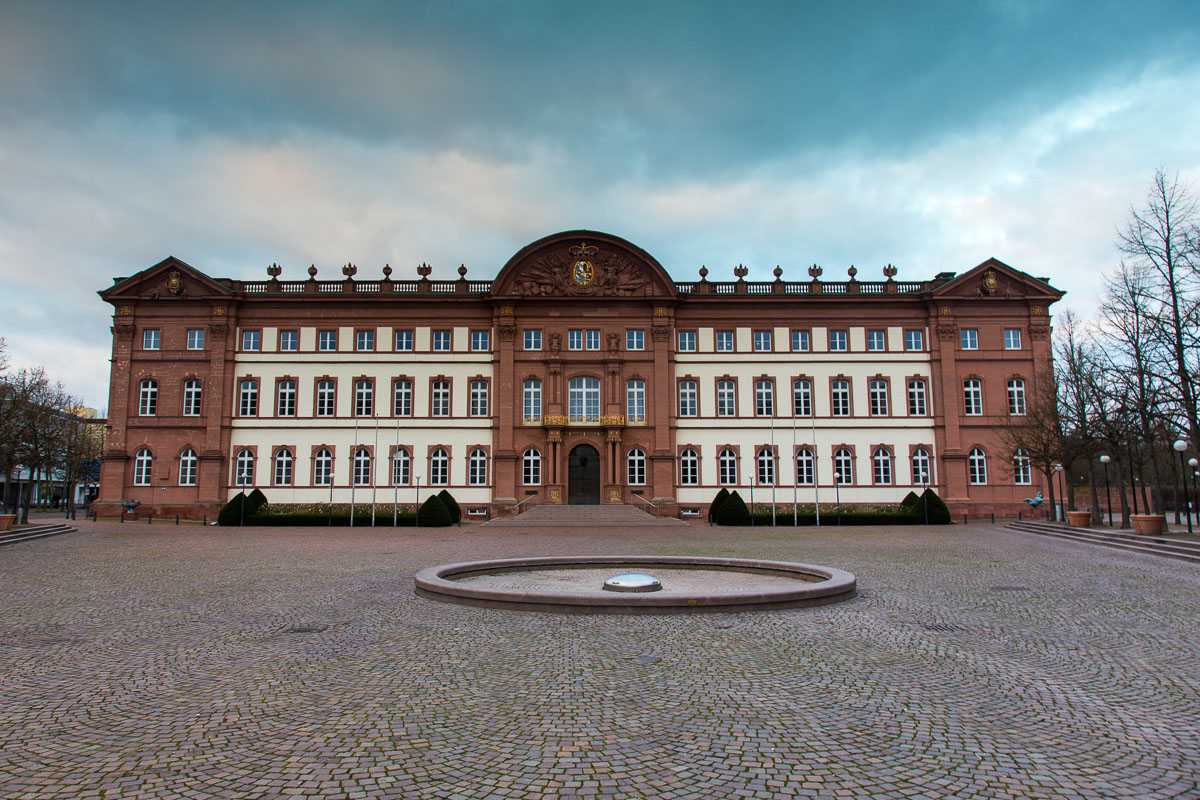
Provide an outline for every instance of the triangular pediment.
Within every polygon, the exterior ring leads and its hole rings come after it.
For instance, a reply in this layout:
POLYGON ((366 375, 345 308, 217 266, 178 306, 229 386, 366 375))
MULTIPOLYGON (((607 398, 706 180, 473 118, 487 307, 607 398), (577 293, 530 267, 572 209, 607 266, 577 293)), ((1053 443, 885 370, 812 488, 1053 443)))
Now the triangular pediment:
POLYGON ((934 289, 933 296, 944 299, 959 298, 1041 299, 1052 302, 1062 297, 1065 293, 1052 287, 1047 280, 1035 277, 1012 267, 994 258, 990 258, 984 262, 934 289))
POLYGON ((578 298, 671 296, 675 294, 675 285, 661 265, 644 250, 621 238, 596 231, 576 230, 552 235, 532 243, 513 256, 502 269, 492 285, 491 295, 557 298, 578 298))
POLYGON ((114 285, 98 293, 105 301, 114 302, 119 300, 224 297, 234 294, 230 288, 175 257, 170 256, 162 261, 129 277, 115 279, 114 285))

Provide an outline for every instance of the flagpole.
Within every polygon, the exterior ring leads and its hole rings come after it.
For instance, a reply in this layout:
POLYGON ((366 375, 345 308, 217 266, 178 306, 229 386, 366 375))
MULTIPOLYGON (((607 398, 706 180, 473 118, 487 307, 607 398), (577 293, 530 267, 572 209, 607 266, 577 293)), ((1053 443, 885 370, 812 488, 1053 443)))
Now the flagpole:
POLYGON ((796 423, 795 388, 793 385, 793 422, 792 426, 793 440, 792 456, 793 468, 793 527, 798 527, 798 466, 796 444, 796 423))
POLYGON ((355 483, 356 485, 355 465, 356 452, 358 441, 358 422, 357 407, 355 410, 354 443, 351 448, 350 459, 350 473, 351 479, 350 483, 351 489, 350 527, 354 527, 355 483))
POLYGON ((372 505, 371 524, 374 528, 376 521, 376 505, 378 476, 377 472, 379 463, 378 455, 379 437, 379 430, 378 403, 373 401, 373 412, 375 419, 375 436, 372 457, 372 505))
POLYGON ((814 482, 814 504, 816 519, 816 526, 820 527, 819 496, 819 473, 818 468, 819 450, 817 446, 817 440, 815 420, 815 387, 810 386, 810 414, 812 423, 814 482))
POLYGON ((775 467, 773 470, 771 491, 772 503, 772 526, 776 526, 776 487, 778 483, 778 461, 775 448, 774 429, 775 408, 774 397, 772 397, 772 404, 770 422, 770 432, 771 454, 773 459, 775 459, 775 467))
POLYGON ((393 527, 397 527, 398 523, 398 505, 399 475, 396 474, 395 460, 399 458, 400 425, 399 417, 396 418, 396 435, 395 448, 392 455, 392 461, 391 465, 394 491, 393 527))

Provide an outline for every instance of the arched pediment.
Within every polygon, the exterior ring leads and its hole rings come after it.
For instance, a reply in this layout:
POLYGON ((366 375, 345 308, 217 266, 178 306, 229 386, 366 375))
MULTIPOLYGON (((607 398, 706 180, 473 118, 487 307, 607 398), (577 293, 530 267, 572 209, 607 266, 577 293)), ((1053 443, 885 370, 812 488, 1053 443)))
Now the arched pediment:
POLYGON ((621 238, 596 231, 577 230, 555 234, 531 243, 514 255, 501 270, 493 283, 491 293, 495 296, 564 298, 675 296, 675 285, 661 265, 644 250, 621 238))

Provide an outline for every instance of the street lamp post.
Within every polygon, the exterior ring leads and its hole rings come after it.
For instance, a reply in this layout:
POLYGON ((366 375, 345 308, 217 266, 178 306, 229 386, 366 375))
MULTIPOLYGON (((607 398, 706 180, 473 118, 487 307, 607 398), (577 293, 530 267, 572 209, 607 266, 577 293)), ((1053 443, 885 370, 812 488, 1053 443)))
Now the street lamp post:
POLYGON ((1187 491, 1186 480, 1187 464, 1184 459, 1184 453, 1188 446, 1187 440, 1179 439, 1174 442, 1173 447, 1179 454, 1181 465, 1183 471, 1181 478, 1183 486, 1184 498, 1184 511, 1187 521, 1188 533, 1192 536, 1193 530, 1191 515, 1191 506, 1187 491))
MULTIPOLYGON (((1189 467, 1191 467, 1193 476, 1193 492, 1192 496, 1194 502, 1200 505, 1200 492, 1197 491, 1197 479, 1198 475, 1197 471, 1197 467, 1200 467, 1200 460, 1194 457, 1188 460, 1189 467)), ((1197 519, 1200 524, 1200 514, 1197 519)))
POLYGON ((245 507, 247 498, 244 491, 247 476, 244 471, 239 471, 238 478, 238 484, 241 489, 240 496, 240 520, 239 525, 244 527, 245 507))
POLYGON ((755 526, 754 509, 754 495, 755 475, 751 473, 749 484, 750 482, 750 507, 751 525, 755 526))
POLYGON ((414 527, 419 527, 419 511, 420 507, 419 494, 419 485, 422 476, 419 474, 415 474, 415 514, 414 527))
POLYGON ((1058 476, 1059 490, 1059 521, 1065 520, 1065 494, 1062 476, 1064 468, 1063 464, 1057 464, 1054 468, 1058 476))
POLYGON ((834 475, 835 479, 835 492, 837 515, 837 525, 841 526, 840 507, 840 491, 841 475, 840 471, 835 471, 834 475))
POLYGON ((1113 523, 1110 487, 1108 469, 1108 465, 1112 459, 1109 455, 1105 454, 1100 456, 1099 460, 1104 466, 1106 486, 1106 494, 1108 513, 1108 523, 1111 529, 1113 523))

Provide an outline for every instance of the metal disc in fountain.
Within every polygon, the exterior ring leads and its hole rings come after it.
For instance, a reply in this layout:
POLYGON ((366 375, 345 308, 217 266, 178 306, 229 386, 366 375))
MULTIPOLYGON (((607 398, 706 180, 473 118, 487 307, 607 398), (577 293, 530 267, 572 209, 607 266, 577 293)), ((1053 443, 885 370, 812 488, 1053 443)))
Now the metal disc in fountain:
POLYGON ((653 592, 662 590, 661 582, 652 576, 641 573, 624 573, 612 577, 604 581, 602 589, 606 591, 621 592, 653 592))

